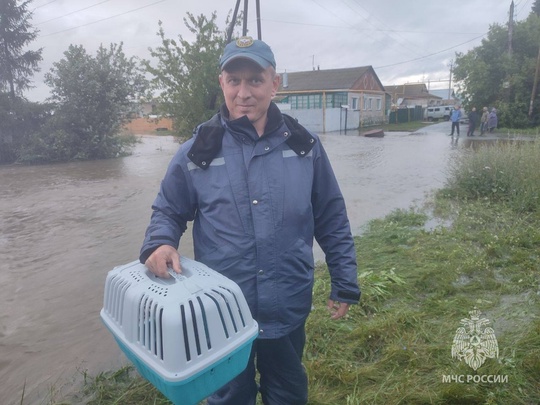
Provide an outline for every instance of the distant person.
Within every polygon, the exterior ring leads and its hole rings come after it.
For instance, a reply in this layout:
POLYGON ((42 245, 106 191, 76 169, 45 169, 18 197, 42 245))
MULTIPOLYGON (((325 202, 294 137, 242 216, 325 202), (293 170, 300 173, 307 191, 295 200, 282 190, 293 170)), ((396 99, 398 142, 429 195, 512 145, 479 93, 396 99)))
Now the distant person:
POLYGON ((474 132, 476 128, 479 118, 478 114, 475 107, 472 107, 471 111, 468 115, 469 124, 468 129, 467 136, 471 136, 472 137, 474 136, 474 132))
POLYGON ((483 110, 480 122, 480 129, 481 133, 480 136, 482 136, 487 130, 487 124, 488 120, 489 112, 487 107, 483 107, 483 110))
POLYGON ((462 116, 462 113, 459 105, 457 105, 452 112, 451 115, 450 119, 452 123, 450 136, 453 136, 456 129, 458 137, 460 134, 460 120, 462 116))
POLYGON ((492 108, 491 112, 489 113, 488 120, 488 129, 490 133, 495 132, 493 131, 497 128, 498 122, 497 112, 495 108, 492 108))

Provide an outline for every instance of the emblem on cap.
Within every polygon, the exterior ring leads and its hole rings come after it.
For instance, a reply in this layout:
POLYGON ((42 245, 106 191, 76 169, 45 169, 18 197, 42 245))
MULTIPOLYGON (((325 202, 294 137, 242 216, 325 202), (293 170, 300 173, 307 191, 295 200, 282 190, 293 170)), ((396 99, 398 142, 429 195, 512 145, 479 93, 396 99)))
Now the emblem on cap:
POLYGON ((245 37, 241 37, 236 40, 236 45, 241 48, 243 48, 250 47, 254 42, 252 37, 246 36, 245 37))

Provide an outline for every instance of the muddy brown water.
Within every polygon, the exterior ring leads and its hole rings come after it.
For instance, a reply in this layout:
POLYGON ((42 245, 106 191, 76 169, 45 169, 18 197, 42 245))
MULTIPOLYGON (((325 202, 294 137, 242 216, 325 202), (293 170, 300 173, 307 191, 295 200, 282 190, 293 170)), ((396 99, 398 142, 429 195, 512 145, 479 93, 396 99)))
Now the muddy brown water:
MULTIPOLYGON (((48 404, 51 397, 61 398, 77 387, 83 373, 94 374, 120 367, 126 360, 99 318, 106 274, 113 267, 136 259, 150 215, 150 207, 168 163, 179 146, 169 137, 144 136, 132 156, 110 160, 38 166, 5 166, 0 168, 0 405, 19 404, 24 388, 26 404, 48 404)), ((354 135, 327 134, 320 137, 329 155, 345 197, 353 231, 357 235, 370 219, 384 216, 396 208, 405 208, 423 201, 427 193, 443 185, 449 158, 472 140, 462 139, 456 144, 448 136, 449 123, 441 123, 415 133, 387 133, 384 138, 367 138, 354 135)), ((188 234, 182 242, 181 254, 193 257, 188 234)), ((316 259, 323 259, 322 252, 315 248, 316 259)))

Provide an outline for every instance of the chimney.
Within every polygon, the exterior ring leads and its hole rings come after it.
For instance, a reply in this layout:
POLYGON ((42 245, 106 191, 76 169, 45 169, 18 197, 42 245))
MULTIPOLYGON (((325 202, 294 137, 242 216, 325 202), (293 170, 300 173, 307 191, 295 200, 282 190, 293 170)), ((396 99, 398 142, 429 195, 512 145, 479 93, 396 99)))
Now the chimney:
POLYGON ((288 73, 285 71, 282 76, 283 80, 282 81, 282 87, 284 88, 288 88, 288 73))

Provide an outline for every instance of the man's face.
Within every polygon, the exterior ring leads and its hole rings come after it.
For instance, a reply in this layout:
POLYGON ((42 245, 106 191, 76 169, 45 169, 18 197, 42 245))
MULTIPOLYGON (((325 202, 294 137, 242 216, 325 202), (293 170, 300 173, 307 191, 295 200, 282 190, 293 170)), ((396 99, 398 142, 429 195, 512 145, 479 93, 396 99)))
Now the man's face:
POLYGON ((220 84, 224 95, 226 105, 229 111, 231 121, 246 115, 257 131, 259 135, 262 135, 267 121, 267 111, 272 99, 275 95, 279 86, 279 77, 271 66, 263 70, 256 64, 243 59, 231 62, 226 71, 224 70, 219 77, 220 84))

